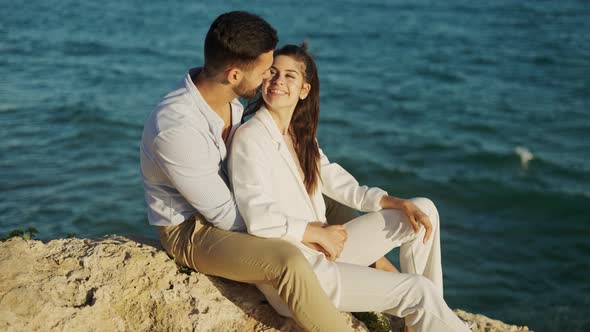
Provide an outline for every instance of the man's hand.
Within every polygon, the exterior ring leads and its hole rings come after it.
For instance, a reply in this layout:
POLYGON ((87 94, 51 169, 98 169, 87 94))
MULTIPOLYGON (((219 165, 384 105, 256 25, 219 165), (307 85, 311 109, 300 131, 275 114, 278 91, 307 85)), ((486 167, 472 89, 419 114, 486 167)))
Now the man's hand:
POLYGON ((425 243, 430 238, 432 231, 432 226, 429 219, 427 215, 420 210, 412 201, 406 200, 384 195, 380 202, 381 207, 384 208, 398 209, 402 211, 405 215, 410 223, 415 233, 419 232, 421 226, 424 226, 426 231, 423 241, 425 243))

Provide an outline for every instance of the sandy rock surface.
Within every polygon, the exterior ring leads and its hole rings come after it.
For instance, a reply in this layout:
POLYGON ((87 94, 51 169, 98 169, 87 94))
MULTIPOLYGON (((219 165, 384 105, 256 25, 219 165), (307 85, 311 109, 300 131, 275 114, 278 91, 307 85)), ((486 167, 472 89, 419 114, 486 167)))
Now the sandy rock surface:
MULTIPOLYGON (((110 236, 99 239, 59 239, 44 243, 40 241, 15 238, 0 243, 0 327, 0 331, 238 331, 299 331, 293 320, 278 316, 254 286, 203 275, 195 272, 188 274, 180 272, 175 264, 157 244, 149 240, 133 240, 119 236, 110 236)), ((461 316, 481 322, 479 331, 529 331, 520 327, 510 326, 484 316, 458 311, 461 316)), ((367 331, 364 325, 349 314, 344 314, 356 331, 367 331)))
MULTIPOLYGON (((16 238, 0 243, 0 331, 194 331, 297 331, 295 323, 276 314, 255 287, 193 272, 189 275, 179 271, 176 265, 158 245, 149 241, 136 242, 124 237, 112 236, 102 239, 62 239, 45 242, 16 238)), ((354 320, 358 331, 366 331, 351 315, 346 314, 352 325, 354 320)))
POLYGON ((510 325, 498 320, 495 320, 480 314, 475 314, 469 313, 459 309, 453 310, 458 316, 464 320, 473 320, 477 322, 478 327, 473 329, 474 332, 518 332, 522 331, 533 332, 526 326, 522 326, 510 325))

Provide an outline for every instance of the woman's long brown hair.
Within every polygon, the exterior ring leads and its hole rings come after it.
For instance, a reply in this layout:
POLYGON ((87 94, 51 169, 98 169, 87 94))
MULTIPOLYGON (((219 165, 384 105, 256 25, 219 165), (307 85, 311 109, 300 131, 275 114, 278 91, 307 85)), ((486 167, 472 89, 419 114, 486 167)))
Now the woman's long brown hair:
MULTIPOLYGON (((290 123, 289 132, 293 140, 296 153, 304 175, 304 183, 306 190, 310 195, 316 190, 320 176, 320 167, 319 169, 320 157, 319 148, 316 140, 316 136, 319 119, 319 81, 316 64, 307 50, 307 46, 305 43, 300 46, 290 44, 282 47, 274 52, 275 57, 282 55, 288 56, 301 63, 304 67, 304 82, 309 83, 311 87, 310 91, 305 99, 299 100, 296 106, 290 123)), ((245 116, 252 114, 259 110, 262 106, 264 102, 260 94, 257 98, 250 102, 246 108, 245 116)))

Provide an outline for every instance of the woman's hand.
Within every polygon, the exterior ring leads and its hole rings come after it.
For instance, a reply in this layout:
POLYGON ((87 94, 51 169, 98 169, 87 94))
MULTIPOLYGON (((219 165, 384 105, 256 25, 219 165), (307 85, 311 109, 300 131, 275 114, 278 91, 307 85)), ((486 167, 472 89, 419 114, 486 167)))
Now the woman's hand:
POLYGON ((419 232, 421 225, 425 227, 426 232, 423 241, 424 242, 428 241, 431 235, 432 231, 432 226, 429 219, 427 215, 420 210, 412 201, 397 198, 386 195, 384 195, 380 202, 381 207, 385 209, 389 208, 392 209, 398 209, 402 211, 405 215, 410 223, 415 233, 419 232))
POLYGON ((328 254, 319 244, 311 242, 301 242, 305 245, 310 248, 323 253, 327 256, 328 256, 328 254))
POLYGON ((418 233, 422 224, 425 228, 426 232, 423 241, 423 242, 427 242, 431 235, 432 231, 432 226, 429 219, 427 215, 422 212, 415 204, 408 200, 404 200, 401 210, 402 210, 410 222, 416 234, 418 233))
POLYGON ((347 232, 343 225, 329 225, 319 222, 313 222, 308 224, 304 234, 303 243, 313 249, 323 252, 329 260, 334 261, 339 257, 344 247, 344 245, 347 239, 347 232), (316 245, 320 247, 322 249, 318 249, 316 245))
POLYGON ((346 230, 343 225, 327 225, 322 228, 323 232, 322 236, 318 239, 317 243, 328 253, 327 258, 331 261, 336 260, 340 255, 343 250, 345 243, 347 239, 347 234, 346 230))

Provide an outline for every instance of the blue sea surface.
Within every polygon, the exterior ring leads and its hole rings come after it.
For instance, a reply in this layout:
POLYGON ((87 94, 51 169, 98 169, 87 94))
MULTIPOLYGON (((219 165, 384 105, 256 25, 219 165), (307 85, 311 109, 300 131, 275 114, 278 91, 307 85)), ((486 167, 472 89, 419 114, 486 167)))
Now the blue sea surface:
MULTIPOLYGON (((0 235, 16 228, 37 227, 43 240, 75 234, 84 237, 112 234, 156 236, 147 222, 139 169, 139 144, 144 120, 159 100, 192 67, 202 64, 204 35, 217 14, 241 8, 262 15, 279 31, 280 44, 308 42, 318 64, 321 84, 321 120, 318 140, 329 157, 343 165, 362 183, 379 186, 398 197, 427 196, 435 202, 441 214, 445 297, 449 305, 541 331, 590 331, 590 239, 590 45, 590 7, 587 1, 502 0, 486 2, 457 0, 439 1, 226 1, 222 3, 146 1, 34 1, 2 3, 0 63, 0 235)), ((387 256, 396 260, 395 251, 387 256)))

